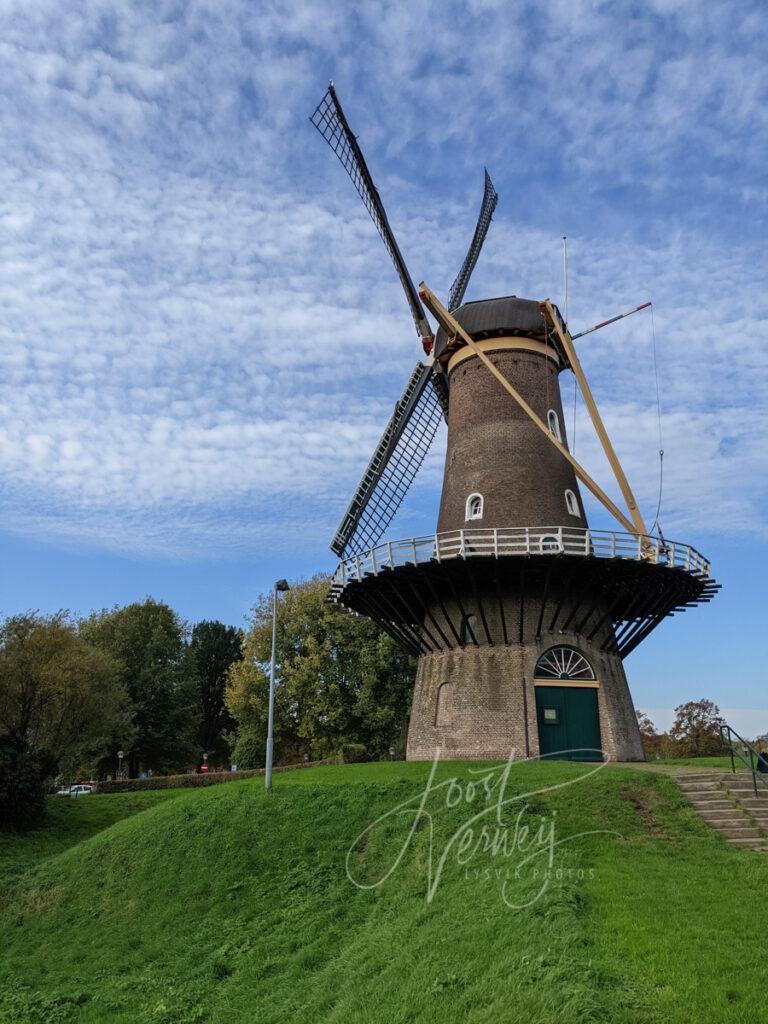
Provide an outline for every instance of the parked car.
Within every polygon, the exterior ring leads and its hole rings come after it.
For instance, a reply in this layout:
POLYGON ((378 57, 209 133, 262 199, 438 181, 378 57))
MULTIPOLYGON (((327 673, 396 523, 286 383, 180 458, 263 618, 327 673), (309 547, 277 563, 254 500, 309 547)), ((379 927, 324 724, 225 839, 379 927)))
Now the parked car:
POLYGON ((94 786, 87 784, 79 784, 57 790, 57 795, 61 796, 76 797, 89 794, 94 791, 94 786))

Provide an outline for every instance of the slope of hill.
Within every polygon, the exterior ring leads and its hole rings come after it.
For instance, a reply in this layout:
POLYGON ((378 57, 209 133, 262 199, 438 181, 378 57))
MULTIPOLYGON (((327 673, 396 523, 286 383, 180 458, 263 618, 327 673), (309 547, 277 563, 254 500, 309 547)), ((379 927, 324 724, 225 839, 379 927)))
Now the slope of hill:
POLYGON ((613 767, 594 773, 586 766, 534 763, 513 765, 503 788, 505 804, 497 820, 501 769, 483 779, 488 766, 442 764, 427 798, 422 797, 430 766, 418 763, 317 769, 280 777, 271 795, 256 780, 184 793, 118 822, 23 873, 3 904, 0 1020, 13 1024, 50 1022, 192 1024, 378 1022, 524 1022, 532 1024, 736 1022, 759 1013, 767 978, 756 903, 768 885, 768 857, 728 847, 694 814, 669 778, 613 767))

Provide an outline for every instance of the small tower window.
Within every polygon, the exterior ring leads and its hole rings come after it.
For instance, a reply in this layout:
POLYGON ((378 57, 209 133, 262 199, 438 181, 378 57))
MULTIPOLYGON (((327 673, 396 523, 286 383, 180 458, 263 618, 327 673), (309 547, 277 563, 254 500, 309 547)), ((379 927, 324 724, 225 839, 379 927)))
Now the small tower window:
POLYGON ((550 432, 558 441, 562 441, 558 415, 555 410, 550 409, 547 414, 547 420, 550 432))
POLYGON ((569 489, 565 489, 565 501, 568 512, 574 516, 580 516, 580 513, 577 499, 575 493, 569 489))
POLYGON ((559 538, 554 535, 545 535, 540 538, 539 545, 540 551, 543 553, 557 553, 561 551, 561 546, 559 538))
POLYGON ((483 518, 483 496, 478 493, 474 493, 467 498, 466 507, 466 513, 465 517, 467 521, 474 520, 479 520, 483 518))

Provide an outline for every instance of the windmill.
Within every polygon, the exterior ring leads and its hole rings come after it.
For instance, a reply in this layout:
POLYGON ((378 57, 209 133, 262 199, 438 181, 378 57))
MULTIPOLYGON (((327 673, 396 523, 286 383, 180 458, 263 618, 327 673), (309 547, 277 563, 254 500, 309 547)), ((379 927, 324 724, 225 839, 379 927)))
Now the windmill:
POLYGON ((641 760, 644 756, 622 660, 668 616, 711 599, 718 588, 706 559, 691 546, 650 535, 602 420, 573 340, 644 308, 640 306, 573 336, 554 303, 509 296, 464 303, 467 285, 482 248, 498 198, 486 170, 480 216, 466 257, 444 306, 427 285, 414 286, 359 145, 331 85, 310 119, 340 160, 364 202, 394 263, 427 359, 415 366, 330 545, 341 560, 332 582, 331 597, 345 608, 368 616, 419 659, 408 736, 408 758, 433 758, 437 750, 452 758, 561 757, 578 760, 641 760), (419 469, 443 417, 449 428, 442 493, 436 533, 402 540, 382 540, 419 469), (565 369, 573 371, 627 510, 621 510, 568 449, 558 375, 565 369), (622 531, 590 530, 578 486, 583 485, 615 517, 622 531), (434 336, 424 306, 440 325, 434 336))

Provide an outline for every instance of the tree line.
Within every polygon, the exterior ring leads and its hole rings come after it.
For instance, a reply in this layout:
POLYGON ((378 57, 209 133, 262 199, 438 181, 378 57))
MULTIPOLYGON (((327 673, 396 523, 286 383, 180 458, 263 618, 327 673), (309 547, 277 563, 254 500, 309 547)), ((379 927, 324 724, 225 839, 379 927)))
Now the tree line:
MULTIPOLYGON (((260 767, 264 764, 272 616, 271 593, 258 598, 245 631, 214 620, 188 625, 168 604, 150 599, 76 618, 66 613, 13 615, 0 622, 0 828, 32 826, 43 816, 45 792, 57 777, 66 780, 114 776, 121 761, 125 773, 135 778, 143 769, 162 774, 196 769, 205 753, 212 768, 236 763, 239 768, 260 767)), ((328 579, 317 577, 294 586, 282 599, 278 621, 277 693, 275 707, 275 756, 278 763, 327 757, 349 743, 364 745, 369 756, 382 756, 393 745, 403 748, 415 663, 370 621, 349 615, 327 601, 328 579)))
MULTIPOLYGON (((672 725, 668 731, 659 732, 648 715, 638 709, 636 713, 644 751, 648 760, 665 759, 692 758, 723 755, 720 727, 726 724, 718 705, 707 699, 703 698, 679 705, 674 710, 675 717, 672 725)), ((768 751, 768 735, 750 741, 758 752, 768 751)))

